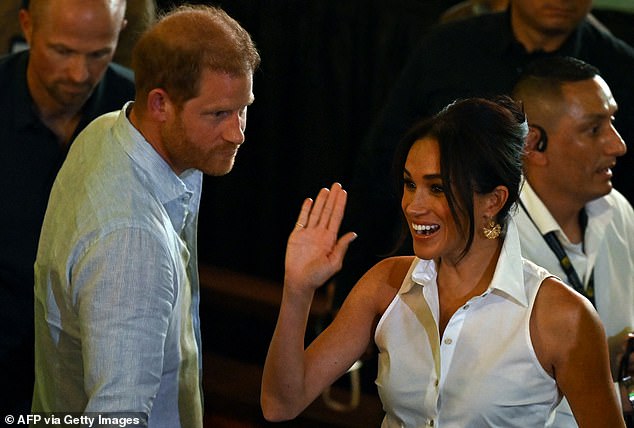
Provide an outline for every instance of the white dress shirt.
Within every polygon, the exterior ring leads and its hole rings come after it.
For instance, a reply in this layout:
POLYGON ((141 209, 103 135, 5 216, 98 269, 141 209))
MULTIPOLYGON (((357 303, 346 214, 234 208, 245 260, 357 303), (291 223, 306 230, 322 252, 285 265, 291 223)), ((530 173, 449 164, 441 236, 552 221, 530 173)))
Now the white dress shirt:
POLYGON ((552 416, 561 397, 555 381, 543 368, 535 355, 530 335, 530 317, 537 292, 544 278, 551 274, 521 257, 517 230, 510 220, 503 246, 490 287, 482 295, 474 297, 454 313, 440 338, 438 329, 439 309, 436 265, 433 261, 415 259, 399 291, 379 321, 374 339, 379 349, 377 386, 386 414, 382 428, 418 427, 453 428, 476 427, 522 428, 543 427, 552 416))
MULTIPOLYGON (((631 331, 634 326, 634 211, 626 199, 616 190, 605 196, 588 203, 585 208, 588 220, 583 239, 583 252, 576 246, 572 244, 529 183, 525 181, 520 198, 526 210, 519 206, 514 216, 519 232, 523 256, 546 269, 568 284, 568 279, 557 258, 541 235, 554 230, 585 287, 594 269, 594 285, 595 305, 608 336, 613 336, 626 329, 631 331)), ((554 427, 577 427, 565 400, 558 410, 557 420, 554 427)))

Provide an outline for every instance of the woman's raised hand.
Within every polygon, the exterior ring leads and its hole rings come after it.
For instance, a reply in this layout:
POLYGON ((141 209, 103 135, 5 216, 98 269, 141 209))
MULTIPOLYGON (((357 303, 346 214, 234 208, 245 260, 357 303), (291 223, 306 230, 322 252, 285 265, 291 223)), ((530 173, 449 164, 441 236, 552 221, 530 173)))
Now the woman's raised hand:
POLYGON ((356 238, 356 233, 350 232, 338 239, 338 233, 341 223, 346 203, 347 195, 339 183, 335 183, 330 189, 322 188, 315 201, 311 199, 306 199, 303 204, 295 226, 288 240, 285 265, 285 282, 287 286, 304 290, 313 290, 324 284, 328 279, 341 269, 343 258, 350 242, 356 238))

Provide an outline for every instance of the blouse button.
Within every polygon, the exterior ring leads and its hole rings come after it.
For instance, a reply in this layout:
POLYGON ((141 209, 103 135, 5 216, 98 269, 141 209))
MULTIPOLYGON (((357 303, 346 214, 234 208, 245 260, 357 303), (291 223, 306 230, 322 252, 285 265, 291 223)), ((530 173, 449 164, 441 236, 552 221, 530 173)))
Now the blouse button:
POLYGON ((445 344, 450 345, 452 343, 452 339, 450 338, 446 338, 444 341, 445 344))

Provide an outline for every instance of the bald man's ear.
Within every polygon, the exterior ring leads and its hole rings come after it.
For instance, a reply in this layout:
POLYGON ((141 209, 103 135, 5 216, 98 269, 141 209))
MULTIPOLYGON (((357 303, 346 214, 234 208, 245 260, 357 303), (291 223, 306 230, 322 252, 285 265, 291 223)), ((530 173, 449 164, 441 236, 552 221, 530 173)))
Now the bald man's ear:
POLYGON ((28 9, 20 8, 18 17, 21 29, 24 37, 30 47, 31 42, 32 28, 32 21, 30 13, 28 9))

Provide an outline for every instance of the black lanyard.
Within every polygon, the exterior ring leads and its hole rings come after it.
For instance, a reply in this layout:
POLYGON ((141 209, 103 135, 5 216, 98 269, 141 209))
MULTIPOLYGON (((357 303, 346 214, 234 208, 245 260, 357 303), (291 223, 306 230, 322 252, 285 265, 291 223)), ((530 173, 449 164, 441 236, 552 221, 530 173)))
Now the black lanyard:
MULTIPOLYGON (((555 232, 552 231, 542 235, 546 242, 558 259, 561 266, 568 278, 569 282, 576 291, 583 295, 594 305, 594 268, 591 272, 587 287, 584 287, 576 271, 555 232)), ((539 228, 531 216, 521 200, 518 201, 520 205, 537 230, 541 234, 539 228)), ((587 216, 583 210, 582 213, 582 229, 585 229, 585 225, 587 224, 587 216)))

